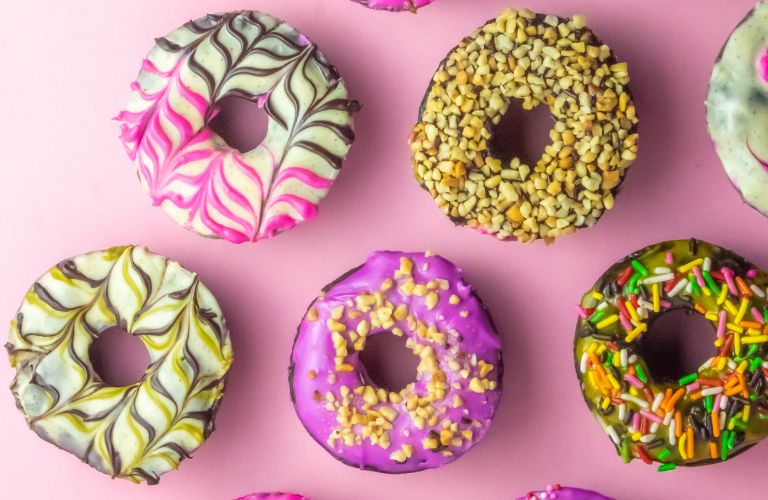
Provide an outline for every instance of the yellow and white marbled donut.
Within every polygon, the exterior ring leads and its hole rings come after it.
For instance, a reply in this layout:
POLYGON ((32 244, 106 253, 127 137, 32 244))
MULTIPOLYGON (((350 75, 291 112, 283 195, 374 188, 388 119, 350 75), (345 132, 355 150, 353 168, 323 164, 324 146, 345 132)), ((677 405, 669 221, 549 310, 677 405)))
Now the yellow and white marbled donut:
POLYGON ((232 349, 228 331, 217 301, 195 274, 173 261, 150 252, 143 247, 127 246, 89 253, 58 263, 37 280, 27 293, 11 325, 7 347, 11 364, 17 371, 11 389, 30 426, 40 437, 71 453, 103 473, 137 482, 157 483, 161 474, 178 467, 179 462, 200 446, 214 429, 214 418, 224 387, 224 378, 232 362, 232 349), (106 385, 90 362, 89 349, 102 332, 115 325, 140 338, 150 354, 151 363, 140 380, 128 386, 114 387, 106 385))

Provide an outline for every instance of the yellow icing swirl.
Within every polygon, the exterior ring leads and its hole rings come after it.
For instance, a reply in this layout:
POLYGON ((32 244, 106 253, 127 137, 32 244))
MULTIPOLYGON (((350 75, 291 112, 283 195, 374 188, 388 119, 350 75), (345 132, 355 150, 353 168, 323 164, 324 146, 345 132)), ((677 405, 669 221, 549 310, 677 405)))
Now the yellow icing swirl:
POLYGON ((126 246, 85 254, 59 263, 37 280, 27 293, 11 325, 7 347, 12 365, 17 371, 11 389, 31 428, 42 438, 71 453, 101 472, 136 482, 156 483, 162 474, 178 467, 179 462, 200 446, 213 430, 213 421, 224 387, 224 378, 232 362, 232 349, 228 331, 217 301, 196 275, 175 262, 140 247, 126 246), (89 356, 89 348, 102 332, 115 325, 142 339, 152 361, 140 380, 128 386, 108 387, 94 369, 89 356))

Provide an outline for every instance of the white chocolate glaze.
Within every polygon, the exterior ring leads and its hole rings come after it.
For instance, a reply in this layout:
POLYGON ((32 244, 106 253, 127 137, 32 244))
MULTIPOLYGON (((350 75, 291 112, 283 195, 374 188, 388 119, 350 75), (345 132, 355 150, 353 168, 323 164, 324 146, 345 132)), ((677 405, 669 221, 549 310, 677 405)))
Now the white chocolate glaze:
POLYGON ((11 325, 7 349, 17 374, 11 387, 19 407, 31 427, 40 437, 69 452, 103 473, 137 482, 157 483, 160 475, 178 467, 179 462, 200 446, 213 430, 214 418, 224 387, 224 379, 232 360, 232 350, 228 331, 215 298, 194 274, 177 263, 139 247, 127 246, 85 254, 59 263, 43 275, 28 291, 11 325), (104 383, 91 364, 89 349, 100 333, 116 325, 141 339, 149 353, 151 362, 142 378, 136 383, 121 387, 111 387, 104 383))
POLYGON ((269 238, 317 215, 319 203, 331 187, 354 138, 351 113, 360 106, 347 98, 347 90, 336 70, 314 44, 288 24, 261 12, 243 11, 208 16, 186 24, 158 41, 143 63, 126 110, 119 114, 122 140, 131 159, 137 163, 139 178, 155 204, 161 206, 177 223, 204 236, 218 238, 237 243, 269 238), (268 116, 268 131, 262 143, 250 152, 242 153, 230 146, 208 126, 218 112, 220 100, 233 95, 257 102, 268 116))

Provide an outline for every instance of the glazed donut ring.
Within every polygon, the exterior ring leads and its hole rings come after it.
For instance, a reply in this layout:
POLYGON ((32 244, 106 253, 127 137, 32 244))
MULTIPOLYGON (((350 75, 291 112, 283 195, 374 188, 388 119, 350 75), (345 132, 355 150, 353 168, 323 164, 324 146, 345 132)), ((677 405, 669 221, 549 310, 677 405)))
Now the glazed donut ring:
POLYGON ((156 205, 160 205, 179 224, 202 235, 238 243, 271 237, 317 215, 317 203, 328 193, 354 138, 351 112, 360 108, 356 102, 349 100, 343 80, 314 44, 293 28, 265 13, 247 11, 213 15, 189 22, 158 41, 144 61, 126 110, 119 114, 121 138, 131 159, 137 163, 140 181, 156 205), (268 115, 268 131, 262 143, 250 152, 239 153, 208 127, 218 110, 218 102, 231 95, 257 102, 268 115))
POLYGON ((456 224, 469 226, 499 238, 528 242, 539 239, 548 240, 594 224, 606 210, 612 208, 625 173, 637 154, 637 120, 626 63, 618 62, 608 47, 600 42, 579 16, 569 20, 523 10, 508 10, 476 31, 451 51, 435 73, 411 137, 414 169, 418 182, 456 224), (543 104, 549 107, 555 124, 550 133, 552 141, 535 165, 526 165, 517 157, 506 163, 495 157, 489 145, 494 129, 508 109, 512 99, 520 99, 526 111, 543 104))
POLYGON ((199 447, 214 429, 214 419, 224 387, 224 378, 233 359, 229 333, 216 300, 195 274, 176 263, 140 247, 128 246, 89 253, 59 263, 38 279, 27 293, 11 325, 7 347, 12 365, 17 371, 11 388, 18 406, 32 429, 43 439, 74 455, 103 473, 137 482, 157 483, 161 474, 178 467, 179 462, 199 447), (124 387, 110 387, 103 382, 91 363, 89 349, 100 333, 115 325, 140 338, 149 352, 151 363, 140 381, 124 387))
POLYGON ((333 456, 350 466, 387 473, 404 473, 439 467, 457 459, 482 439, 489 427, 500 399, 502 375, 501 343, 488 313, 469 285, 464 282, 459 269, 443 258, 427 253, 375 252, 363 264, 327 287, 309 309, 299 327, 291 358, 290 377, 291 393, 297 415, 311 436, 333 456), (406 347, 420 358, 416 381, 397 392, 379 387, 366 376, 359 354, 372 336, 388 334, 406 337, 406 347))
POLYGON ((395 11, 403 11, 407 10, 415 13, 420 8, 433 2, 435 0, 354 0, 354 1, 372 9, 395 11))
POLYGON ((768 217, 768 4, 762 1, 750 12, 729 37, 713 69, 707 100, 707 120, 710 134, 727 174, 744 201, 768 217))
POLYGON ((575 339, 575 356, 578 375, 587 404, 625 461, 637 458, 649 463, 660 462, 660 472, 672 469, 677 465, 695 465, 728 459, 754 445, 768 434, 768 364, 764 360, 768 354, 768 305, 766 299, 768 275, 738 255, 711 244, 691 239, 665 242, 650 246, 628 256, 609 268, 581 301, 575 339), (677 308, 703 315, 713 326, 713 355, 695 372, 674 380, 658 379, 650 370, 639 349, 652 322, 661 315, 677 308))
POLYGON ((558 484, 548 485, 546 489, 542 491, 538 491, 528 492, 525 497, 520 497, 516 500, 616 500, 595 491, 580 488, 568 487, 564 487, 558 484))

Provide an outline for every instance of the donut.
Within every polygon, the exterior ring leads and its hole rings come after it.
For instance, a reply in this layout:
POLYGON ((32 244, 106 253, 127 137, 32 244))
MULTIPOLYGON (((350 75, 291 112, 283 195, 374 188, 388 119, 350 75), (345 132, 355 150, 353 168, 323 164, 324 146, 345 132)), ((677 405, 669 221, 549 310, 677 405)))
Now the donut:
POLYGON ((216 299, 195 274, 171 260, 134 245, 87 253, 58 263, 37 280, 27 292, 11 324, 7 350, 16 374, 11 387, 18 406, 34 433, 105 474, 134 482, 157 483, 162 474, 178 467, 180 461, 188 457, 213 433, 215 417, 224 388, 224 379, 232 361, 232 349, 228 330, 216 299), (152 361, 139 381, 115 388, 105 383, 92 365, 89 349, 105 330, 116 326, 141 339, 152 361))
POLYGON ((289 25, 269 15, 251 10, 206 16, 189 22, 158 41, 143 62, 137 81, 133 83, 127 109, 118 115, 123 143, 131 160, 137 164, 139 179, 155 205, 160 205, 178 224, 201 235, 237 243, 269 238, 317 215, 318 204, 330 188, 354 139, 352 115, 360 106, 349 98, 341 76, 314 44, 289 25), (256 102, 268 115, 266 138, 253 150, 241 154, 208 126, 220 109, 219 102, 232 95, 256 102))
POLYGON ((407 10, 414 13, 420 8, 433 2, 435 0, 353 0, 369 8, 373 9, 395 11, 402 11, 407 10))
POLYGON ((649 246, 626 257, 610 267, 581 299, 575 339, 575 362, 584 397, 589 408, 626 462, 636 458, 650 464, 657 462, 662 473, 679 465, 698 465, 727 460, 754 445, 768 434, 768 403, 766 397, 768 366, 768 305, 766 298, 768 275, 740 256, 712 244, 692 239, 663 242, 649 246), (712 324, 712 335, 707 341, 713 342, 712 356, 695 371, 677 379, 652 373, 640 350, 655 320, 673 309, 701 315, 712 324))
POLYGON ((334 457, 350 466, 387 473, 404 473, 439 467, 455 460, 480 441, 487 432, 500 399, 502 374, 501 343, 488 312, 471 287, 463 281, 460 269, 448 261, 431 253, 408 253, 380 250, 370 255, 364 264, 331 283, 311 305, 299 326, 291 357, 289 383, 296 413, 309 434, 334 457), (406 338, 405 346, 419 358, 416 381, 397 392, 378 386, 368 378, 359 356, 369 338, 381 334, 392 334, 406 338))
POLYGON ((588 29, 582 16, 566 19, 524 10, 507 10, 460 42, 438 67, 422 103, 419 122, 414 126, 410 140, 415 177, 447 216, 457 225, 466 225, 500 239, 527 242, 542 239, 550 243, 555 238, 592 225, 613 205, 627 170, 637 154, 637 119, 626 62, 618 62, 611 50, 588 29), (535 165, 527 165, 518 158, 502 159, 491 145, 495 130, 514 99, 519 99, 525 111, 542 104, 548 106, 554 122, 549 143, 535 165))
POLYGON ((731 34, 716 62, 711 77, 707 100, 707 121, 710 134, 727 174, 745 202, 763 214, 768 216, 768 4, 761 2, 753 9, 731 34))
POLYGON ((283 493, 259 493, 251 494, 237 498, 236 500, 309 500, 309 498, 297 494, 283 493))
POLYGON ((567 487, 563 487, 558 484, 548 485, 544 491, 528 492, 526 496, 518 497, 518 500, 616 500, 594 491, 579 488, 567 487))

